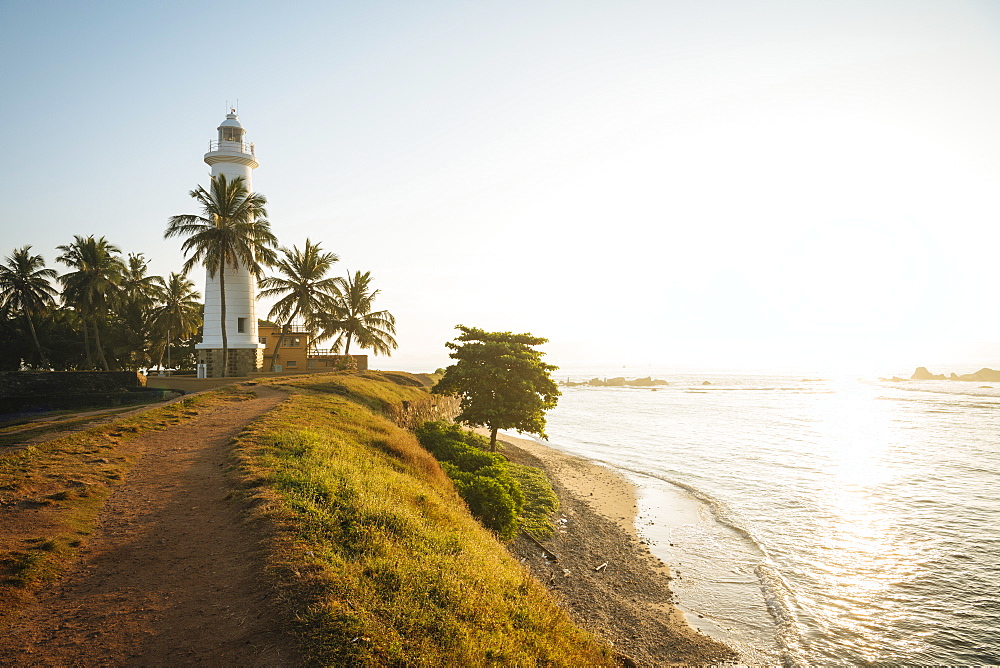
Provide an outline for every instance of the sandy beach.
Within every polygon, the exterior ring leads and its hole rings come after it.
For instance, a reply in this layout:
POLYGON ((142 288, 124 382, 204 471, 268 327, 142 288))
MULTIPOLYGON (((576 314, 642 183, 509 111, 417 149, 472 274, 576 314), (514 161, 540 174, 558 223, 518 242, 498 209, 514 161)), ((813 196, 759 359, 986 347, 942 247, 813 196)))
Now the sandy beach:
POLYGON ((561 501, 555 536, 541 541, 544 549, 523 535, 510 547, 523 563, 561 599, 578 623, 613 643, 622 665, 644 666, 716 664, 737 659, 732 649, 692 628, 675 605, 669 587, 669 568, 650 553, 635 531, 637 496, 633 484, 611 469, 586 459, 575 457, 532 441, 502 435, 503 451, 511 460, 545 469, 561 501))

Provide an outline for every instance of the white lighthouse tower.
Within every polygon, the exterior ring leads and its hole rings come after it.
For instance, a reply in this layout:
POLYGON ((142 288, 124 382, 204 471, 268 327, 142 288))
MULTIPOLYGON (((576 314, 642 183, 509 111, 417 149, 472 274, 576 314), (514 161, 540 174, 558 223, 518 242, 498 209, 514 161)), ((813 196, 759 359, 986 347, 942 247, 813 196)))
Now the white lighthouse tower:
MULTIPOLYGON (((225 267, 226 307, 226 330, 229 353, 229 366, 225 376, 244 376, 251 372, 261 370, 264 345, 259 343, 256 309, 256 278, 241 264, 236 267, 225 267)), ((258 167, 253 144, 245 141, 245 132, 233 108, 218 128, 218 139, 210 142, 209 152, 204 155, 205 162, 210 165, 213 178, 223 174, 229 182, 241 176, 248 191, 252 192, 252 170, 258 167)), ((220 276, 206 271, 204 326, 203 340, 195 346, 198 351, 199 373, 211 377, 222 377, 223 354, 220 276)))

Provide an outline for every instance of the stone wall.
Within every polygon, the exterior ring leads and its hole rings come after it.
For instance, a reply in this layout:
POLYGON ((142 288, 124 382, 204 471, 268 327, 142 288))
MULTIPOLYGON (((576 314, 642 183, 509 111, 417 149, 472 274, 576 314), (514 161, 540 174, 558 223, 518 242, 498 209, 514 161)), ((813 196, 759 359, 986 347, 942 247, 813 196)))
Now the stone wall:
MULTIPOLYGON (((344 370, 350 367, 348 360, 349 358, 353 359, 353 370, 358 371, 364 371, 368 370, 368 355, 321 355, 308 358, 307 370, 344 370)), ((290 369, 286 367, 282 372, 295 371, 299 369, 290 369)))
POLYGON ((453 395, 429 395, 426 399, 414 401, 404 401, 397 405, 390 406, 388 412, 391 419, 399 426, 411 430, 415 429, 425 421, 452 421, 460 411, 460 398, 453 395))
POLYGON ((7 414, 55 410, 90 408, 137 404, 168 399, 174 397, 176 392, 147 389, 145 376, 136 372, 95 372, 89 371, 59 372, 16 371, 0 373, 0 413, 7 414))
MULTIPOLYGON (((262 371, 263 361, 263 349, 229 349, 229 365, 227 370, 226 377, 243 377, 262 371)), ((207 364, 207 378, 213 378, 222 377, 223 349, 198 349, 198 364, 207 364)))
POLYGON ((86 394, 125 391, 146 386, 146 378, 143 374, 133 371, 109 372, 77 371, 62 372, 44 371, 13 371, 0 373, 0 397, 9 396, 35 396, 69 394, 86 394))

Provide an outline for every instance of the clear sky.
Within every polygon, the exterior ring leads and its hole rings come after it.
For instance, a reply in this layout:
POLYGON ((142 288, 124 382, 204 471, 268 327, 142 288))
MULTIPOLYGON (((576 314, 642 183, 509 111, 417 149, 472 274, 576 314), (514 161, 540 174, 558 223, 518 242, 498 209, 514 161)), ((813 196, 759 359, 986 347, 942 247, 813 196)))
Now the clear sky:
POLYGON ((169 215, 196 211, 187 191, 209 180, 202 154, 233 103, 262 164, 254 173, 254 189, 268 196, 270 220, 283 245, 302 244, 307 236, 341 256, 340 270, 370 270, 381 293, 378 304, 398 316, 400 351, 375 366, 421 370, 443 365, 456 323, 548 337, 553 363, 874 366, 898 373, 946 359, 1000 367, 997 254, 1000 238, 1000 5, 996 1, 914 0, 403 2, 63 2, 2 0, 0 12, 0 255, 29 243, 57 269, 55 247, 79 235, 103 235, 127 252, 146 252, 155 274, 179 270, 180 241, 161 239, 169 215))

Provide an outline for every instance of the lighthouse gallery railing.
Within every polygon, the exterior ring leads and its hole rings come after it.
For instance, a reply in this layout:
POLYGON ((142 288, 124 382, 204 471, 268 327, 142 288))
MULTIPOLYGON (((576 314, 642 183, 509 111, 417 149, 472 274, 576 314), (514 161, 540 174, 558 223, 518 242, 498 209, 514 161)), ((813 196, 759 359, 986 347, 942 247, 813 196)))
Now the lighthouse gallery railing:
POLYGON ((209 142, 209 152, 223 151, 230 152, 236 152, 254 155, 254 144, 240 141, 222 140, 215 140, 209 142))

